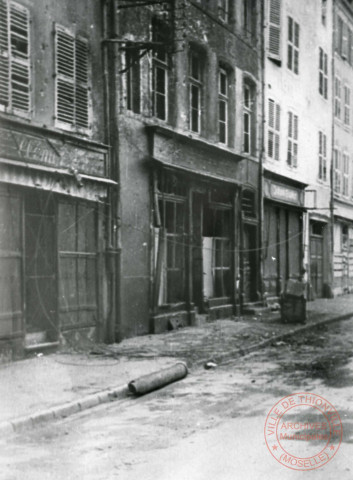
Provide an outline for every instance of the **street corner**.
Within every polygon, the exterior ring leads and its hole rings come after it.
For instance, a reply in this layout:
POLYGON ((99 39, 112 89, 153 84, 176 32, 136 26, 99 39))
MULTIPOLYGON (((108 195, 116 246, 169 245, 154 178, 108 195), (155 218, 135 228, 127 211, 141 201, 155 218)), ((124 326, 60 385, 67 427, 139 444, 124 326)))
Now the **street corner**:
POLYGON ((321 396, 314 393, 303 392, 305 393, 294 393, 279 400, 272 408, 268 414, 265 423, 264 434, 267 447, 272 456, 282 465, 293 470, 305 471, 317 469, 324 466, 333 459, 340 447, 342 441, 343 429, 339 414, 335 407, 327 400, 321 396))

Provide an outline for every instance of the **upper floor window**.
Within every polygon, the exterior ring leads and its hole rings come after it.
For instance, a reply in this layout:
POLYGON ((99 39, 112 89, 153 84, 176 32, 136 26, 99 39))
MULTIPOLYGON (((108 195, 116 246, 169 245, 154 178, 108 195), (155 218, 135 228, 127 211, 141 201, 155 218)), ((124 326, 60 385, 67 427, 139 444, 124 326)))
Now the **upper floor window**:
POLYGON ((327 55, 321 47, 319 49, 319 92, 326 100, 328 97, 328 59, 327 55))
POLYGON ((251 154, 253 150, 254 131, 255 126, 254 119, 254 89, 251 84, 247 82, 248 83, 244 83, 243 96, 243 152, 251 154))
POLYGON ((299 24, 294 21, 292 17, 288 17, 288 33, 287 56, 287 65, 288 69, 292 70, 295 74, 299 74, 299 24))
POLYGON ((325 181, 327 181, 327 139, 326 135, 322 132, 320 130, 319 135, 319 179, 325 181))
POLYGON ((56 27, 55 58, 56 102, 56 120, 58 125, 64 128, 84 129, 86 130, 90 128, 88 65, 88 44, 87 39, 73 35, 69 30, 57 25, 56 27))
POLYGON ((31 85, 30 62, 30 30, 29 11, 17 3, 13 3, 6 0, 0 0, 0 108, 17 113, 29 113, 31 108, 30 91, 31 85))
POLYGON ((342 193, 345 197, 349 195, 349 169, 350 159, 348 154, 347 153, 343 153, 342 159, 343 159, 342 186, 342 193))
POLYGON ((156 117, 162 120, 167 120, 168 116, 168 84, 169 58, 165 46, 168 34, 166 25, 154 18, 152 32, 152 38, 153 42, 159 43, 162 45, 154 48, 153 59, 152 84, 152 114, 156 117))
POLYGON ((219 112, 218 116, 219 128, 219 142, 224 144, 228 144, 228 123, 229 101, 229 81, 227 72, 223 69, 219 69, 219 90, 218 94, 219 112))
POLYGON ((350 125, 350 108, 351 102, 350 98, 351 96, 351 92, 350 88, 346 85, 344 87, 344 124, 348 126, 350 125))
POLYGON ((297 167, 298 147, 298 116, 292 113, 293 112, 288 112, 288 142, 287 157, 287 161, 288 165, 293 167, 297 167))
POLYGON ((140 90, 140 55, 138 50, 133 48, 127 44, 125 54, 125 66, 124 70, 126 71, 126 107, 127 109, 136 113, 140 113, 140 97, 141 99, 140 90))
POLYGON ((341 191, 341 153, 338 149, 337 146, 334 150, 334 192, 339 194, 341 191))
POLYGON ((322 25, 326 26, 327 14, 327 0, 321 0, 321 21, 322 25))
POLYGON ((229 20, 229 0, 218 0, 218 15, 219 17, 222 21, 227 23, 229 20))
POLYGON ((202 89, 202 73, 200 56, 198 52, 191 50, 189 58, 189 126, 190 130, 197 133, 201 133, 201 111, 202 89))
POLYGON ((268 52, 269 56, 275 60, 280 60, 280 49, 281 27, 281 0, 269 0, 269 29, 268 48, 268 52))
POLYGON ((341 117, 341 80, 337 77, 335 77, 335 102, 334 111, 335 117, 340 119, 341 117))
POLYGON ((268 157, 275 160, 279 160, 280 150, 280 105, 273 100, 269 98, 268 105, 268 157))
POLYGON ((243 0, 243 26, 245 35, 251 39, 254 39, 256 36, 256 3, 252 0, 243 0))

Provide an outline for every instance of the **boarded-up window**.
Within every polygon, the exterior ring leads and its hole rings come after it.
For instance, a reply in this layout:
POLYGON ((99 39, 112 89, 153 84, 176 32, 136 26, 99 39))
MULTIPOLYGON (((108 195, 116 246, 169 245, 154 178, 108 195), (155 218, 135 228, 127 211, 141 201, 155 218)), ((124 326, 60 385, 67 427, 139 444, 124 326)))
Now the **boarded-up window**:
POLYGON ((56 120, 60 126, 68 126, 79 129, 87 129, 90 127, 89 122, 89 93, 88 70, 88 45, 87 40, 81 37, 76 37, 66 29, 56 26, 56 60, 55 64, 56 74, 56 120))
POLYGON ((268 147, 267 151, 268 157, 275 160, 279 160, 280 151, 280 105, 273 100, 269 98, 268 105, 268 147))
POLYGON ((269 0, 269 30, 268 49, 268 53, 269 57, 280 61, 280 49, 281 27, 281 0, 269 0))
POLYGON ((6 109, 16 112, 30 112, 30 56, 29 33, 29 14, 28 10, 20 5, 4 0, 0 0, 0 104, 6 109))
POLYGON ((96 280, 97 268, 96 264, 97 254, 96 213, 94 207, 88 204, 61 202, 59 206, 58 236, 59 258, 59 309, 61 322, 64 328, 81 324, 95 324, 97 315, 97 287, 96 280))
POLYGON ((22 266, 22 229, 21 198, 10 194, 5 191, 0 191, 0 337, 15 334, 19 334, 22 328, 23 305, 22 298, 22 282, 21 278, 22 266))

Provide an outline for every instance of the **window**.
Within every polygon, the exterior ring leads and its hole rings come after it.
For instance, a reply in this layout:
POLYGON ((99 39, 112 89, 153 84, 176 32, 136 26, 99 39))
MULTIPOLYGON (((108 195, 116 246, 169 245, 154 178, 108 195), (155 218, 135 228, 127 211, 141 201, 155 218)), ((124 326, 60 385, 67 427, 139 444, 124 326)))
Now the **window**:
POLYGON ((341 155, 340 151, 336 148, 334 150, 334 192, 339 194, 341 191, 341 155))
POLYGON ((350 88, 346 85, 344 87, 344 124, 348 126, 350 125, 350 96, 351 92, 350 88))
POLYGON ((268 49, 268 53, 269 57, 276 60, 280 60, 280 47, 281 25, 281 0, 269 0, 269 30, 268 49))
POLYGON ((275 160, 279 160, 280 139, 280 105, 273 100, 269 98, 268 107, 268 157, 275 160))
POLYGON ((342 18, 338 16, 337 19, 337 29, 336 44, 336 48, 339 54, 342 55, 343 35, 343 22, 342 18))
POLYGON ((341 118, 341 80, 337 77, 335 77, 335 117, 339 119, 341 118))
POLYGON ((327 138, 325 134, 323 134, 320 130, 319 135, 319 179, 323 181, 327 181, 327 138))
POLYGON ((341 228, 341 252, 347 252, 348 248, 349 242, 348 243, 349 237, 348 226, 346 225, 342 225, 341 228))
POLYGON ((256 36, 256 3, 252 0, 243 0, 243 26, 245 35, 250 39, 254 39, 256 36))
POLYGON ((297 167, 298 145, 298 116, 293 114, 292 112, 288 112, 288 140, 287 161, 288 165, 292 167, 297 167))
POLYGON ((287 67, 296 74, 300 73, 299 72, 299 25, 290 17, 288 17, 288 34, 287 57, 287 67))
POLYGON ((127 43, 127 49, 125 53, 126 86, 126 107, 127 109, 136 113, 140 113, 140 66, 139 51, 131 48, 127 43))
POLYGON ((347 59, 350 65, 352 66, 353 58, 352 52, 353 46, 353 39, 352 30, 350 29, 348 29, 348 59, 347 59))
POLYGON ((245 84, 244 87, 243 110, 243 149, 244 153, 251 153, 252 140, 251 136, 252 126, 253 103, 252 94, 252 90, 250 85, 245 84))
POLYGON ((153 31, 152 38, 153 42, 161 42, 163 45, 154 49, 153 58, 152 87, 152 115, 162 120, 167 120, 168 114, 168 66, 169 60, 165 45, 167 41, 167 36, 166 25, 158 20, 154 19, 153 24, 153 31))
POLYGON ((31 108, 30 94, 31 80, 30 69, 29 18, 29 14, 28 10, 20 5, 4 0, 0 0, 0 104, 4 109, 18 113, 29 113, 31 108))
POLYGON ((201 133, 201 104, 202 82, 201 74, 200 55, 194 51, 191 51, 189 62, 189 124, 190 130, 196 133, 201 133))
POLYGON ((223 69, 220 69, 219 74, 219 118, 218 116, 219 124, 219 142, 224 144, 228 144, 228 103, 229 99, 228 97, 229 85, 227 72, 223 69))
POLYGON ((328 59, 327 55, 320 46, 319 51, 319 92, 326 100, 328 97, 328 59))
POLYGON ((88 47, 87 40, 81 37, 75 37, 72 33, 60 26, 56 26, 56 60, 55 64, 56 74, 56 121, 63 127, 80 128, 87 129, 90 127, 89 122, 89 93, 88 70, 88 47))
POLYGON ((349 169, 350 159, 348 154, 347 153, 343 153, 342 160, 343 158, 343 176, 342 189, 342 193, 345 197, 349 195, 349 169))
POLYGON ((231 218, 232 208, 219 208, 215 205, 207 204, 204 208, 202 237, 203 235, 203 254, 204 262, 203 269, 205 277, 205 283, 208 284, 207 277, 210 279, 210 283, 212 283, 209 287, 207 296, 218 298, 231 296, 231 247, 230 228, 232 223, 231 218))
POLYGON ((229 0, 218 0, 218 15, 220 19, 224 22, 228 22, 229 20, 229 0))
POLYGON ((322 25, 326 26, 327 12, 327 0, 321 0, 321 19, 322 25))

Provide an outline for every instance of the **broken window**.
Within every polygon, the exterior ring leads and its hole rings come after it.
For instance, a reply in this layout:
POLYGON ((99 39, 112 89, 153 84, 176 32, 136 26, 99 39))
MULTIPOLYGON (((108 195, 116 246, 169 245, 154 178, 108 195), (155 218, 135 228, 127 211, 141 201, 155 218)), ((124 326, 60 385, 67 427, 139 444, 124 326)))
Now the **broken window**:
POLYGON ((31 108, 30 95, 30 58, 29 37, 30 39, 29 26, 30 23, 28 10, 20 5, 4 0, 0 0, 0 105, 9 110, 16 112, 20 112, 29 113, 31 108))
POLYGON ((231 227, 231 209, 221 208, 210 205, 206 205, 204 210, 203 221, 203 262, 204 284, 204 296, 208 298, 230 297, 231 293, 231 241, 230 237, 231 227))
POLYGON ((152 115, 162 120, 167 120, 168 116, 168 73, 169 65, 168 67, 169 60, 166 47, 168 40, 168 34, 166 25, 154 18, 152 29, 152 37, 153 41, 162 44, 159 46, 155 47, 153 57, 152 86, 152 115))
POLYGON ((60 26, 56 26, 56 59, 55 63, 56 77, 56 119, 61 127, 67 127, 88 129, 90 127, 89 122, 89 99, 88 64, 88 45, 87 40, 81 37, 75 36, 69 31, 60 26))

